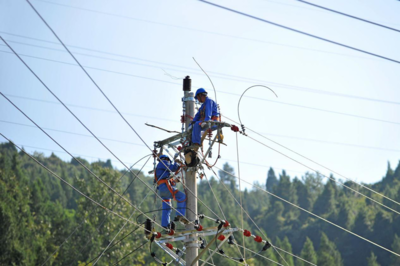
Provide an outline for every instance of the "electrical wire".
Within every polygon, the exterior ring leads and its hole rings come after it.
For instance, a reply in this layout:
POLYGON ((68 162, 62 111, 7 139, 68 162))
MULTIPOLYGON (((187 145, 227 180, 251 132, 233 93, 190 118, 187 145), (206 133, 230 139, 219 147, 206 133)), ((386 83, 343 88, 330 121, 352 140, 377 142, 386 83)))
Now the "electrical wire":
POLYGON ((328 8, 322 6, 309 2, 302 0, 296 0, 296 1, 312 6, 325 10, 338 14, 355 19, 361 21, 377 26, 390 30, 397 32, 400 32, 400 30, 390 27, 368 20, 364 19, 348 14, 338 11, 328 8))
MULTIPOLYGON (((74 116, 77 121, 90 133, 95 137, 97 141, 113 155, 129 172, 129 167, 116 156, 97 136, 77 117, 50 89, 36 74, 25 62, 0 35, 0 38, 30 71, 55 98, 68 110, 70 114, 74 116)), ((45 131, 40 127, 32 120, 20 109, 9 99, 2 93, 0 91, 0 94, 4 97, 39 128, 44 133, 49 137, 65 151, 93 175, 100 181, 104 184, 111 190, 113 190, 112 188, 93 173, 82 163, 66 150, 57 142, 45 131)), ((116 108, 107 97, 104 93, 103 94, 125 121, 136 134, 149 149, 153 154, 153 152, 150 148, 138 134, 129 123, 116 108)), ((136 175, 137 178, 146 186, 155 193, 156 197, 162 198, 145 182, 141 178, 136 175)), ((121 197, 130 205, 135 208, 137 208, 133 204, 123 197, 118 193, 119 197, 121 197)), ((161 228, 163 228, 159 223, 155 222, 161 228)), ((194 194, 190 189, 189 191, 194 195, 194 194)), ((190 220, 189 223, 194 224, 190 220)), ((175 210, 175 207, 170 206, 175 210)), ((198 197, 195 195, 196 199, 198 197)), ((162 160, 160 160, 163 164, 162 160)))
POLYGON ((323 41, 349 49, 372 56, 400 64, 400 61, 386 57, 373 53, 354 47, 347 45, 321 37, 305 32, 289 27, 270 21, 236 10, 216 4, 208 1, 202 0, 197 0, 203 3, 217 7, 231 12, 251 18, 272 25, 288 30, 294 32, 310 37, 323 41))
POLYGON ((147 242, 146 240, 144 243, 143 241, 143 244, 136 248, 131 252, 126 255, 121 259, 116 262, 113 266, 116 266, 117 265, 123 260, 134 253, 135 252, 144 246, 147 242))
POLYGON ((278 98, 277 94, 270 88, 266 86, 262 85, 254 85, 252 86, 251 86, 244 91, 240 97, 238 103, 237 112, 238 110, 238 116, 240 123, 242 127, 243 132, 244 130, 244 126, 241 120, 240 115, 240 103, 242 98, 246 92, 250 89, 254 87, 263 87, 268 89, 273 92, 276 97, 278 98))
MULTIPOLYGON (((80 227, 84 224, 86 219, 83 219, 81 223, 69 234, 67 238, 64 239, 64 240, 56 249, 46 260, 46 261, 41 264, 41 266, 45 265, 50 258, 54 256, 68 240, 71 237, 77 232, 80 227)), ((143 157, 133 164, 131 165, 131 169, 132 168, 138 163, 145 158, 152 155, 148 155, 143 157)), ((125 172, 119 179, 117 182, 117 183, 124 177, 127 172, 125 172)), ((87 216, 91 216, 95 209, 94 207, 87 216)), ((105 198, 105 196, 103 196, 100 200, 99 202, 101 203, 105 198)), ((147 162, 141 167, 143 168, 147 162)), ((113 209, 115 205, 111 208, 113 209)))
MULTIPOLYGON (((246 128, 250 131, 284 148, 300 156, 305 159, 314 163, 330 171, 335 174, 344 178, 349 181, 353 182, 353 183, 366 189, 373 193, 382 197, 398 205, 400 205, 400 203, 388 197, 383 194, 376 191, 370 188, 369 187, 357 182, 352 179, 345 176, 321 164, 297 152, 273 140, 267 137, 266 137, 259 133, 249 128, 246 128)), ((313 171, 317 172, 316 170, 304 165, 302 165, 313 171)), ((225 116, 228 120, 235 122, 235 121, 225 116)), ((339 182, 346 187, 346 185, 340 181, 339 182)), ((266 147, 270 148, 269 146, 266 147)), ((323 176, 325 175, 320 174, 323 176)))
POLYGON ((204 69, 203 69, 200 65, 193 56, 193 59, 199 67, 204 73, 208 78, 213 88, 215 96, 215 102, 218 106, 217 101, 217 96, 215 87, 211 79, 204 69))
MULTIPOLYGON (((40 18, 45 24, 48 28, 63 46, 65 49, 84 72, 86 75, 115 110, 136 135, 146 146, 153 154, 153 151, 121 113, 118 109, 108 97, 94 80, 80 63, 58 36, 55 32, 30 2, 31 1, 27 0, 26 1, 40 18)), ((89 131, 107 150, 129 170, 129 168, 110 150, 90 131, 62 101, 46 86, 46 87, 52 94, 56 99, 60 101, 69 112, 89 131)), ((5 44, 22 60, 18 55, 8 44, 4 39, 0 36, 5 44)), ((196 195, 182 183, 183 186, 185 186, 185 189, 189 191, 198 199, 196 195)), ((172 172, 169 168, 161 159, 160 161, 170 172, 172 172)), ((144 184, 151 190, 152 190, 148 185, 148 184, 144 182, 139 178, 142 182, 144 184)), ((162 199, 154 190, 155 195, 162 199)), ((193 221, 189 221, 189 223, 194 225, 193 221)), ((158 154, 154 154, 159 158, 160 159, 158 154)), ((170 206, 175 210, 177 209, 170 206)), ((32 74, 34 72, 31 70, 32 74)), ((38 78, 36 74, 34 75, 38 78)), ((45 84, 42 82, 43 86, 45 84)), ((201 200, 198 201, 202 202, 201 200)))
MULTIPOLYGON (((342 230, 359 238, 380 248, 390 253, 399 257, 400 257, 400 254, 397 253, 378 244, 351 231, 336 224, 332 222, 301 207, 293 203, 278 196, 271 192, 267 191, 261 187, 255 184, 252 184, 243 179, 242 180, 243 182, 252 186, 276 198, 286 203, 315 217, 332 225, 342 230)), ((233 177, 238 178, 238 177, 232 174, 217 167, 216 168, 232 176, 233 177)))
POLYGON ((32 159, 41 166, 54 176, 70 187, 89 200, 93 203, 107 211, 120 218, 125 221, 127 221, 132 224, 136 224, 119 214, 113 211, 102 205, 85 194, 66 181, 60 177, 55 173, 45 166, 35 158, 31 155, 26 152, 12 141, 4 135, 0 133, 1 136, 11 143, 21 151, 32 159))
MULTIPOLYGON (((326 95, 349 98, 353 99, 377 102, 389 104, 394 104, 399 105, 400 103, 391 101, 345 94, 341 93, 313 89, 305 87, 296 86, 269 81, 249 78, 226 74, 225 73, 213 72, 209 72, 219 76, 217 78, 242 82, 247 83, 260 83, 260 82, 287 89, 312 93, 326 95)), ((149 60, 123 55, 76 46, 70 45, 68 46, 79 49, 93 51, 93 52, 135 60, 139 60, 154 63, 168 65, 175 67, 182 68, 183 70, 168 68, 170 70, 183 72, 183 71, 195 74, 198 74, 197 70, 192 68, 175 65, 149 60)), ((75 54, 81 55, 89 57, 112 61, 136 65, 153 68, 159 68, 158 66, 143 64, 135 62, 110 58, 75 52, 75 54)), ((84 67, 102 71, 125 75, 171 84, 178 84, 178 83, 161 80, 135 75, 130 75, 126 73, 111 71, 104 69, 91 68, 91 67, 86 66, 84 67)), ((64 50, 57 49, 36 45, 30 44, 9 40, 7 40, 8 42, 50 50, 61 52, 67 52, 64 50)), ((25 56, 37 59, 50 61, 75 66, 77 65, 66 62, 59 61, 26 55, 25 56)), ((12 34, 0 31, 0 33, 4 33, 13 36, 30 39, 30 37, 24 37, 26 36, 12 34)), ((44 40, 33 38, 36 40, 43 42, 49 42, 44 40)), ((222 93, 227 93, 229 92, 219 91, 222 93)), ((235 95, 237 94, 229 93, 235 95)))
MULTIPOLYGON (((257 224, 249 214, 243 207, 240 203, 235 197, 232 193, 226 186, 222 179, 220 177, 214 170, 215 169, 210 169, 214 174, 215 176, 220 182, 228 193, 230 195, 243 211, 246 215, 251 221, 262 235, 263 235, 265 239, 267 239, 269 243, 271 243, 272 246, 277 254, 282 258, 283 258, 277 249, 276 246, 272 245, 272 242, 268 239, 266 235, 260 228, 257 224)), ((228 173, 228 172, 222 169, 215 166, 215 168, 220 170, 223 172, 228 173)), ((286 252, 292 256, 294 256, 296 255, 286 252)), ((304 261, 310 264, 312 264, 312 263, 305 260, 304 261)), ((233 175, 229 173, 231 176, 235 177, 237 177, 233 175)))
MULTIPOLYGON (((393 124, 400 125, 400 122, 391 121, 380 119, 364 116, 342 112, 312 107, 296 104, 287 103, 270 100, 262 98, 258 98, 249 96, 246 96, 246 98, 254 99, 268 102, 300 108, 329 113, 339 115, 346 116, 380 122, 393 124)), ((116 74, 128 76, 154 81, 171 84, 178 85, 178 83, 175 83, 136 75, 94 67, 85 66, 85 68, 116 74)), ((359 99, 371 101, 381 102, 391 104, 400 104, 400 103, 393 102, 382 100, 374 100, 370 98, 347 95, 338 93, 326 92, 321 92, 321 94, 335 96, 340 96, 359 99)), ((78 65, 61 61, 32 56, 24 54, 20 54, 20 56, 53 62, 58 63, 74 66, 78 65)), ((295 88, 294 86, 290 86, 279 84, 278 83, 273 85, 284 88, 289 89, 295 88)), ((220 93, 225 94, 239 96, 241 95, 239 94, 223 91, 219 91, 220 93)), ((167 120, 173 122, 177 122, 176 120, 164 119, 159 118, 155 117, 141 116, 160 120, 167 120)), ((113 113, 115 112, 98 108, 87 108, 90 109, 113 113)), ((7 51, 0 51, 0 52, 4 53, 13 54, 7 51)), ((129 115, 137 116, 139 115, 133 114, 126 114, 129 115)), ((304 91, 313 93, 314 92, 307 90, 304 91)), ((249 83, 244 81, 242 82, 249 83)))
MULTIPOLYGON (((323 53, 343 56, 348 57, 361 58, 365 59, 366 57, 357 56, 353 55, 334 52, 304 47, 288 44, 274 42, 257 39, 248 38, 240 36, 231 35, 222 33, 209 31, 193 28, 185 27, 180 25, 176 25, 159 22, 147 20, 139 19, 134 17, 126 16, 110 13, 79 7, 41 0, 35 0, 42 2, 78 10, 110 16, 133 20, 151 24, 177 28, 190 31, 194 31, 204 33, 220 36, 249 41, 260 43, 285 47, 292 48, 314 52, 318 52, 323 53)), ((301 8, 299 5, 295 7, 301 8)))

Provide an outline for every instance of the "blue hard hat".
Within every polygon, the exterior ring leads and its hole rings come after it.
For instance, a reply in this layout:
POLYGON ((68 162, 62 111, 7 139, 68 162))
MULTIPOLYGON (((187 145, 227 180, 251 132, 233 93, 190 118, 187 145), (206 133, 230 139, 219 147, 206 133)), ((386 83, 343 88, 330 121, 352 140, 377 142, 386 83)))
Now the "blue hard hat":
POLYGON ((161 160, 166 159, 170 160, 169 156, 165 155, 162 155, 159 157, 161 160))
POLYGON ((203 93, 207 94, 207 91, 203 88, 199 88, 196 92, 195 96, 196 100, 198 95, 203 93))

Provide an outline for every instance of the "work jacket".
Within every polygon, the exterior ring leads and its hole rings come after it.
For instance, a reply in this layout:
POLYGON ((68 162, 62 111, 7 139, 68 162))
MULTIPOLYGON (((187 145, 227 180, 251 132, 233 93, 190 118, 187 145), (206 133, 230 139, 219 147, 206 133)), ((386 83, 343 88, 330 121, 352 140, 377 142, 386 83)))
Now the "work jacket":
POLYGON ((211 99, 207 97, 204 103, 203 103, 193 119, 192 123, 193 122, 202 121, 207 121, 212 120, 212 117, 219 117, 218 107, 216 103, 211 99))
MULTIPOLYGON (((156 177, 157 181, 164 179, 168 180, 170 177, 170 171, 174 172, 178 170, 179 169, 179 165, 176 163, 172 163, 169 161, 164 160, 161 162, 159 162, 156 168, 156 177)), ((159 189, 162 190, 168 189, 166 184, 165 183, 159 185, 159 189)))

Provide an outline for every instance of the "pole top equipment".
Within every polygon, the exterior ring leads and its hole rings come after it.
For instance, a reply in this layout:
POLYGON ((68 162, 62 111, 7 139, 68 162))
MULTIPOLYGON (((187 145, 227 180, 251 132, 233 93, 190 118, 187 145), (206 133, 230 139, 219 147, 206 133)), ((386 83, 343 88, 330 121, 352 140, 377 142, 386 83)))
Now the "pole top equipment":
POLYGON ((190 76, 186 76, 184 80, 183 78, 183 91, 191 91, 191 81, 190 76))

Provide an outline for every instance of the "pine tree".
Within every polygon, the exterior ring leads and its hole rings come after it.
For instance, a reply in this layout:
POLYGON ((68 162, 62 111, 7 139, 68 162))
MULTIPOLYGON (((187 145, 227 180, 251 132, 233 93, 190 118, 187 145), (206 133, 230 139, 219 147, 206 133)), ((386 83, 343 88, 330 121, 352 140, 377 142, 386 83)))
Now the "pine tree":
POLYGON ((315 203, 314 208, 313 210, 315 214, 320 215, 328 214, 334 212, 336 209, 336 195, 335 184, 332 182, 327 182, 322 193, 317 199, 315 203))
POLYGON ((367 266, 380 266, 380 265, 377 261, 377 256, 374 256, 376 255, 372 252, 371 251, 371 256, 367 259, 368 263, 367 266))
MULTIPOLYGON (((317 264, 317 255, 314 248, 312 241, 307 237, 300 255, 301 258, 311 263, 316 264, 317 264)), ((310 264, 308 263, 303 261, 298 259, 296 265, 299 266, 305 266, 310 264)))
MULTIPOLYGON (((391 248, 392 246, 392 250, 398 254, 400 254, 400 236, 399 238, 397 234, 395 234, 393 242, 391 248)), ((400 257, 395 255, 391 255, 391 266, 396 266, 400 265, 400 257)))
POLYGON ((336 246, 333 242, 329 241, 328 236, 327 238, 326 234, 322 233, 321 239, 320 242, 320 246, 318 250, 318 266, 342 266, 343 264, 340 253, 339 252, 336 248, 336 246))
POLYGON ((270 167, 270 168, 267 175, 266 186, 266 190, 270 192, 274 192, 273 191, 274 186, 277 186, 279 182, 272 167, 270 167))

